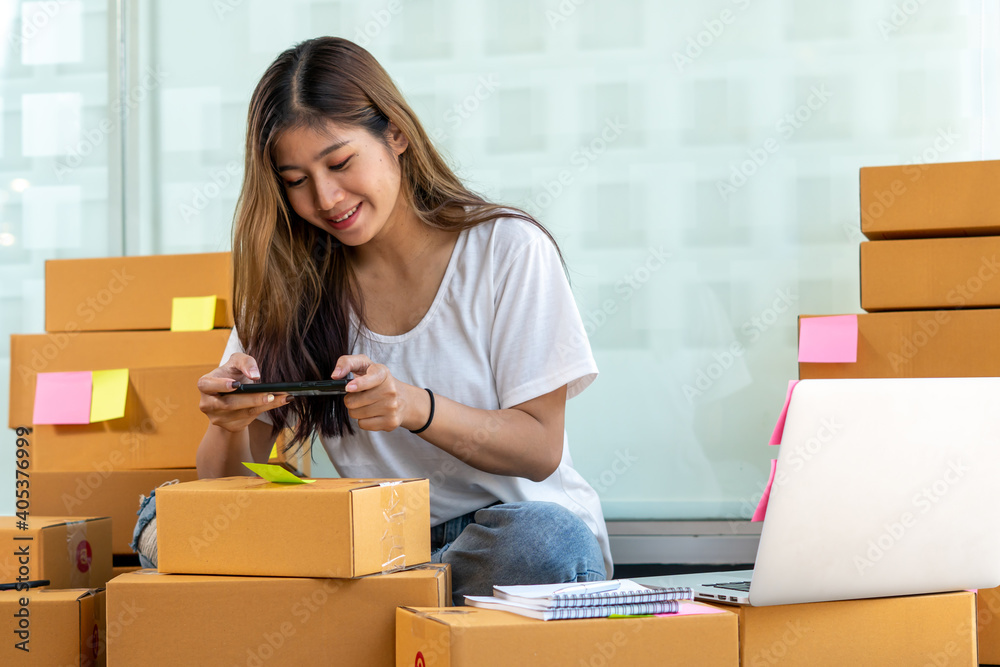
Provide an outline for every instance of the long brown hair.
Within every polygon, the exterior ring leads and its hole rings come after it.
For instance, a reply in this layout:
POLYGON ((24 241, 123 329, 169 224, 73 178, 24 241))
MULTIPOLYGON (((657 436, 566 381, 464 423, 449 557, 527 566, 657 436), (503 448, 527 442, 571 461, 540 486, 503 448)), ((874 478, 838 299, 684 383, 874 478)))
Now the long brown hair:
MULTIPOLYGON (((552 236, 526 212, 489 203, 465 187, 441 157, 387 73, 369 52, 344 38, 319 37, 302 43, 284 52, 271 64, 254 90, 248 112, 244 176, 233 228, 234 315, 242 346, 258 363, 264 382, 329 379, 338 357, 351 351, 351 312, 364 325, 364 306, 346 249, 336 238, 301 219, 289 205, 272 154, 277 139, 289 129, 299 127, 322 128, 327 122, 363 128, 385 144, 390 121, 407 137, 408 147, 399 157, 402 195, 421 221, 436 228, 458 231, 504 217, 525 219, 552 236)), ((270 410, 275 432, 294 425, 288 448, 308 441, 314 431, 326 436, 354 434, 342 399, 313 397, 270 410)))

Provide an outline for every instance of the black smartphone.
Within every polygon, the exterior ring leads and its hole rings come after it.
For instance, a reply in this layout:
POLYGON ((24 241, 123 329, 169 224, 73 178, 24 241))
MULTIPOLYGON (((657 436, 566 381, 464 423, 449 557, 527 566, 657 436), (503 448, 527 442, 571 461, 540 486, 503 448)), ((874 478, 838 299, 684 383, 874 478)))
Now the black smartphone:
POLYGON ((310 396, 341 395, 346 394, 346 386, 350 380, 346 379, 334 380, 280 383, 250 383, 246 384, 234 383, 234 391, 245 393, 283 393, 304 396, 310 396))

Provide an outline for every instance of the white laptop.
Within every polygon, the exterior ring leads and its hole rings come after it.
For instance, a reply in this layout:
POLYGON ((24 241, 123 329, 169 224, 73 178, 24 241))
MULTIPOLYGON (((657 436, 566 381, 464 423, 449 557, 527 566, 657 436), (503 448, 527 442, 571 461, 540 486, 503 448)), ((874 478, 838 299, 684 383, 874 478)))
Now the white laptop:
POLYGON ((753 570, 635 579, 645 585, 692 586, 698 598, 759 606, 903 595, 1000 586, 1000 378, 803 380, 795 386, 788 409, 776 471, 753 570))

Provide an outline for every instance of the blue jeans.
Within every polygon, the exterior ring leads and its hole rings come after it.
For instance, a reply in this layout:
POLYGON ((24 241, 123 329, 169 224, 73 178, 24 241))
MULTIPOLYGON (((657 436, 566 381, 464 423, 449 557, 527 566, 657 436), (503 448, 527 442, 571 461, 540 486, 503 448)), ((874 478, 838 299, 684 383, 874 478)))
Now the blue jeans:
POLYGON ((133 532, 133 538, 129 546, 132 550, 138 554, 140 563, 143 568, 156 568, 156 563, 152 562, 144 555, 138 552, 139 537, 145 528, 156 516, 156 504, 155 497, 156 489, 153 489, 149 496, 142 496, 141 498, 139 510, 137 511, 138 519, 133 532))
POLYGON ((603 557, 598 541, 583 520, 561 505, 548 502, 527 501, 493 505, 433 527, 431 532, 432 562, 450 564, 452 574, 453 603, 457 606, 464 605, 464 595, 492 595, 493 585, 519 585, 604 580, 606 575, 603 557))

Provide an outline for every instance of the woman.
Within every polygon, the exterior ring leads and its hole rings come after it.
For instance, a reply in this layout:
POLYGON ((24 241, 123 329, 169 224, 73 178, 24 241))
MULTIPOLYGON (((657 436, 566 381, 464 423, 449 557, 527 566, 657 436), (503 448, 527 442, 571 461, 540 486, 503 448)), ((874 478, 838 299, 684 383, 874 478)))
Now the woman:
POLYGON ((493 585, 601 580, 612 573, 606 530, 597 494, 572 467, 564 430, 565 402, 592 382, 598 373, 553 240, 528 214, 492 205, 468 190, 448 168, 385 71, 367 51, 344 39, 327 37, 309 40, 279 55, 256 87, 249 108, 244 181, 234 225, 235 326, 220 368, 200 378, 201 406, 211 423, 197 454, 200 477, 249 474, 242 461, 265 461, 278 430, 293 427, 291 446, 302 446, 316 433, 341 476, 430 478, 433 561, 451 563, 455 602, 467 594, 489 594, 493 585), (233 382, 340 379, 353 375, 344 397, 233 394, 233 382))

